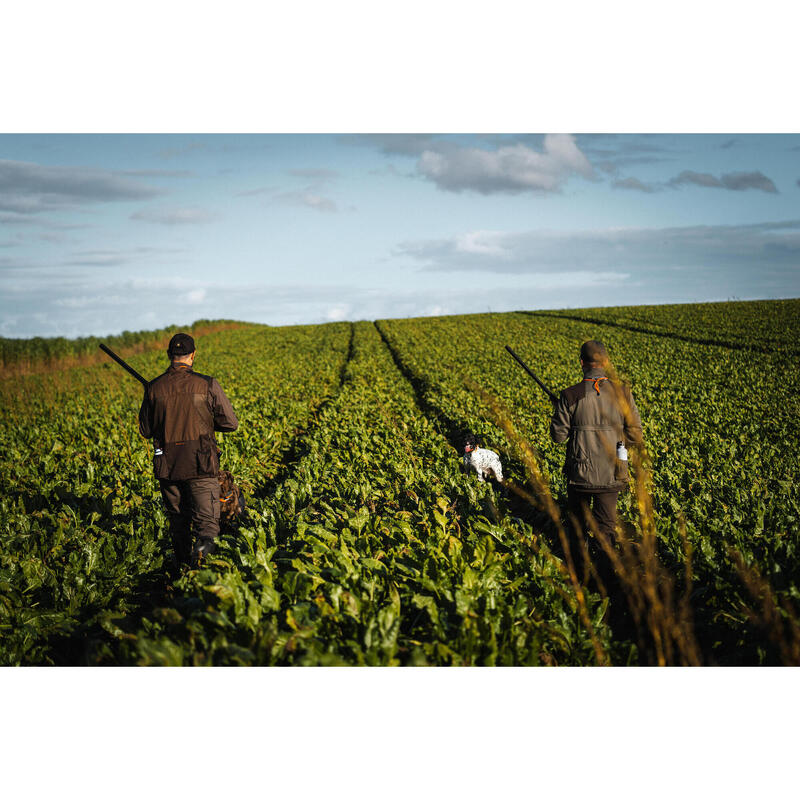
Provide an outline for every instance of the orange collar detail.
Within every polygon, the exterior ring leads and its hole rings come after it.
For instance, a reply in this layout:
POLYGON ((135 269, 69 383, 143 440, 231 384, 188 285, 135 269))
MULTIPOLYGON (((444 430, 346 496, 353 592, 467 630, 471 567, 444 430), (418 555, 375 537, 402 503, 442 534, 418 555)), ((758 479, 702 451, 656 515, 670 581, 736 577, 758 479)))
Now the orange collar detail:
POLYGON ((598 395, 600 394, 598 385, 600 381, 609 380, 605 375, 600 377, 592 378, 584 378, 583 381, 592 381, 594 385, 594 388, 598 395))

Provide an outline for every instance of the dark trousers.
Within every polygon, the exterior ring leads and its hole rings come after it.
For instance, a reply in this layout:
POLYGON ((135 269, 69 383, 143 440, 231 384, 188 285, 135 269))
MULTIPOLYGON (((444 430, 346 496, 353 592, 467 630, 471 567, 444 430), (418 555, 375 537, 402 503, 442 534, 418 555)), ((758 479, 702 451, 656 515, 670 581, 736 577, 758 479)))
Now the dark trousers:
POLYGON ((599 531, 606 535, 612 543, 616 541, 616 531, 618 491, 603 491, 595 492, 583 491, 568 487, 568 502, 567 507, 568 515, 575 518, 575 525, 570 518, 566 527, 570 549, 579 578, 587 579, 589 569, 584 560, 584 552, 588 550, 589 556, 601 575, 601 579, 607 578, 610 565, 603 549, 593 536, 586 536, 590 529, 586 519, 586 509, 589 509, 599 531))
POLYGON ((170 521, 170 532, 178 561, 189 562, 192 545, 192 531, 198 539, 214 539, 219 533, 220 507, 220 490, 218 477, 202 477, 179 481, 159 479, 161 493, 165 508, 170 521))

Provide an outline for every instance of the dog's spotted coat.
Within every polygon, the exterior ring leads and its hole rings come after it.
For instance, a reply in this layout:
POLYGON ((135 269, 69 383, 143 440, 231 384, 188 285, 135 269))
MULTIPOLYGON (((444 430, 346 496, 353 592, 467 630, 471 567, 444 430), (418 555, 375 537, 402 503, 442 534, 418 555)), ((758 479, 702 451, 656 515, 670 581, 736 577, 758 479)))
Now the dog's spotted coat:
POLYGON ((479 481, 484 482, 486 477, 490 477, 494 476, 499 482, 503 482, 502 466, 498 455, 493 451, 484 448, 474 447, 470 450, 468 445, 464 455, 464 465, 467 470, 474 469, 477 474, 479 481))

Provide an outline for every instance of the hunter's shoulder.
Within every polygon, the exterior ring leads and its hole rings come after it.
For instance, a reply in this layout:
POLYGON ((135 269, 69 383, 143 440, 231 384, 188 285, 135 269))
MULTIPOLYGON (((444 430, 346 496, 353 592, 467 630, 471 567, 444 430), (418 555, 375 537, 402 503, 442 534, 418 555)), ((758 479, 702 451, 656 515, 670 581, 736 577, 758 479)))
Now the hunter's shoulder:
POLYGON ((582 381, 566 388, 561 391, 561 397, 565 402, 569 406, 573 405, 585 395, 585 383, 582 381))
POLYGON ((209 387, 214 387, 219 385, 216 379, 212 376, 201 373, 192 370, 192 376, 203 381, 208 384, 209 387))
POLYGON ((151 389, 169 379, 170 373, 166 371, 150 381, 147 387, 151 389))

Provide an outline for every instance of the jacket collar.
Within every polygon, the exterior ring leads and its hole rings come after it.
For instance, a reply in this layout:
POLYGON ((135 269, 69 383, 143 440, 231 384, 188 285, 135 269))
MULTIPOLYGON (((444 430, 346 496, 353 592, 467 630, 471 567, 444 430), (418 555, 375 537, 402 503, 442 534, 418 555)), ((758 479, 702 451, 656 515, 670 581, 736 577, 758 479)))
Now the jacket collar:
POLYGON ((605 371, 600 368, 593 368, 583 374, 584 379, 594 379, 600 377, 607 377, 605 371))
POLYGON ((176 364, 172 363, 167 371, 175 373, 176 372, 193 372, 193 368, 189 365, 185 364, 176 364))

